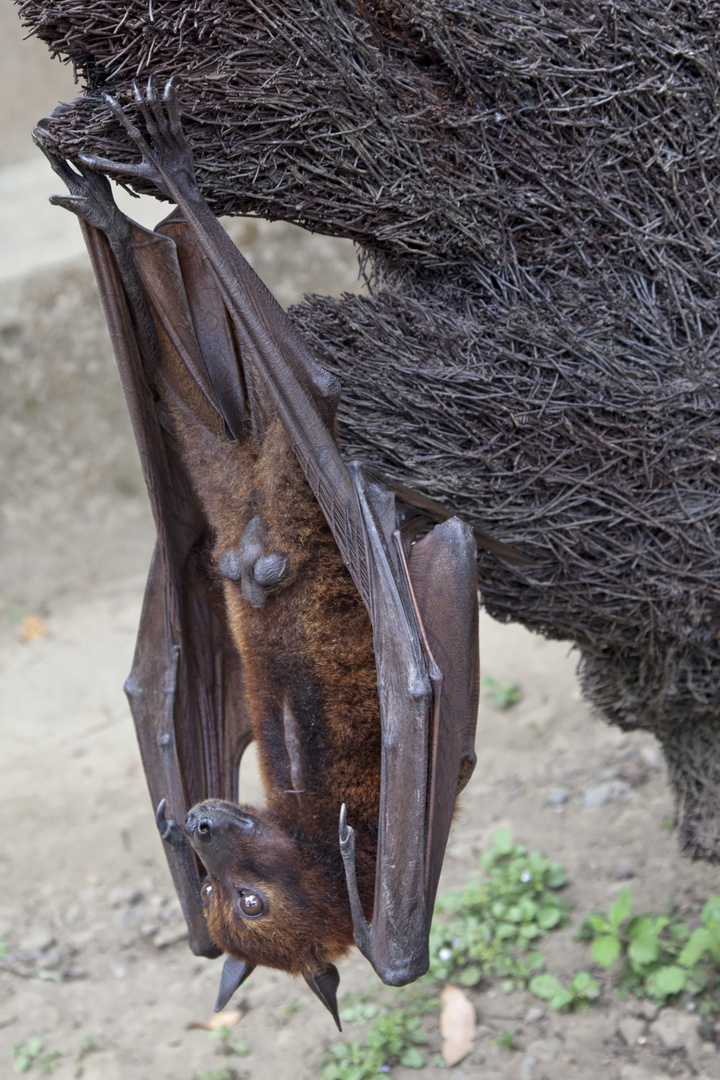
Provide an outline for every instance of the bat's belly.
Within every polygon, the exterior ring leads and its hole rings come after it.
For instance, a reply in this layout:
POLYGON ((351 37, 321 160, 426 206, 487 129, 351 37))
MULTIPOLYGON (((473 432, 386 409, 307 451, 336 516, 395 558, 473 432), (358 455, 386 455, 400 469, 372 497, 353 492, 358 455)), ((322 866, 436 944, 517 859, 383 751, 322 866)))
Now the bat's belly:
POLYGON ((257 743, 268 805, 306 833, 336 838, 340 805, 345 802, 357 829, 359 843, 374 844, 380 788, 380 719, 371 623, 325 520, 278 422, 270 425, 260 446, 249 441, 232 444, 193 423, 191 432, 184 413, 184 442, 192 448, 186 459, 214 530, 213 558, 223 584, 229 626, 242 660, 246 699, 257 743))

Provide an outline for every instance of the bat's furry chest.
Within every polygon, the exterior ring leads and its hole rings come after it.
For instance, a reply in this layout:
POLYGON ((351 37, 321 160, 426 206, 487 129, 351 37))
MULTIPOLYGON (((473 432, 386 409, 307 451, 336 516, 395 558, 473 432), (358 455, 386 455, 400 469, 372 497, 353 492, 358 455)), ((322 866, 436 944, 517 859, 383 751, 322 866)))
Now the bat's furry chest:
POLYGON ((236 583, 225 584, 226 602, 234 638, 243 660, 247 695, 269 806, 307 833, 336 835, 340 806, 344 801, 363 838, 375 837, 380 785, 380 725, 372 635, 366 612, 332 544, 323 536, 302 553, 302 563, 291 585, 268 599, 266 606, 258 611, 246 601, 236 583))
POLYGON ((183 443, 188 447, 187 462, 213 528, 213 559, 224 590, 229 627, 243 663, 246 700, 254 729, 269 806, 304 833, 336 837, 340 805, 345 802, 361 843, 374 844, 379 803, 381 734, 376 669, 370 620, 330 532, 278 421, 270 425, 260 445, 249 440, 233 444, 193 422, 190 429, 183 409, 183 443), (281 578, 259 594, 243 575, 259 565, 282 568, 281 578), (223 577, 223 568, 231 566, 238 579, 223 577))

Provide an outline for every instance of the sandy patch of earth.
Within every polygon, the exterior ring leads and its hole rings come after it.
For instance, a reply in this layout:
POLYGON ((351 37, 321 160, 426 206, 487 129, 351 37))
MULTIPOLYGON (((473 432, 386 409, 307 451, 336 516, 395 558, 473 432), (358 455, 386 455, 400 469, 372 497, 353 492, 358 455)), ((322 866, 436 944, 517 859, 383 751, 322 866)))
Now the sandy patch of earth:
MULTIPOLYGON (((210 1019, 220 964, 191 957, 154 824, 121 685, 130 663, 141 596, 140 580, 121 581, 90 596, 48 604, 48 635, 25 646, 6 628, 0 648, 0 699, 2 703, 0 864, 6 887, 0 896, 0 927, 11 947, 0 971, 0 1075, 10 1074, 8 1050, 36 1033, 48 1050, 60 1050, 58 1080, 73 1077, 78 1049, 89 1036, 97 1048, 82 1061, 87 1079, 182 1080, 222 1065, 218 1041, 187 1024, 210 1019)), ((669 899, 690 917, 717 886, 716 870, 682 860, 663 823, 673 810, 655 741, 645 734, 623 735, 591 717, 576 688, 573 656, 561 645, 482 619, 483 670, 499 679, 515 679, 524 689, 521 704, 502 712, 483 699, 477 743, 479 762, 452 833, 442 888, 462 887, 500 824, 511 824, 516 839, 565 863, 576 922, 587 909, 605 908, 630 881, 640 907, 663 908, 669 899), (617 783, 618 772, 635 762, 644 762, 646 781, 630 790, 617 783), (585 806, 587 791, 614 784, 620 795, 597 807, 585 806), (559 808, 548 804, 548 794, 562 788, 567 797, 559 808)), ((625 1043, 618 1028, 642 1009, 636 1000, 624 1004, 609 989, 590 1010, 572 1015, 550 1014, 528 993, 503 994, 496 983, 472 993, 481 1026, 471 1055, 451 1074, 455 1077, 646 1080, 656 1077, 720 1076, 716 1046, 688 1036, 688 1048, 668 1052, 642 1015, 633 1046, 625 1043), (517 1030, 517 1050, 504 1051, 493 1042, 508 1027, 517 1030)), ((232 1033, 248 1045, 248 1057, 233 1059, 240 1075, 314 1077, 323 1047, 336 1039, 331 1022, 301 981, 260 969, 239 995, 249 1008, 232 1033)), ((549 968, 562 977, 588 966, 587 947, 574 941, 572 928, 549 936, 544 943, 549 968)), ((356 953, 341 965, 342 988, 358 991, 374 984, 372 972, 356 953)), ((241 776, 245 797, 253 801, 259 787, 252 765, 241 776)), ((428 1024, 432 1048, 440 1048, 436 1018, 428 1024)), ((428 1079, 441 1073, 429 1065, 411 1075, 428 1079)))

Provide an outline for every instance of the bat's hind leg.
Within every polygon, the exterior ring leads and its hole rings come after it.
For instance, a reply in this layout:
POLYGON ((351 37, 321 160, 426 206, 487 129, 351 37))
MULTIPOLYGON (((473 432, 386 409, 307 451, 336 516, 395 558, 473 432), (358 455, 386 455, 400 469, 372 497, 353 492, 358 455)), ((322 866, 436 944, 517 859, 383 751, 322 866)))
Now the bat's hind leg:
POLYGON ((71 163, 54 152, 50 147, 46 129, 42 120, 33 132, 33 140, 45 156, 54 172, 68 188, 70 195, 52 195, 49 202, 69 210, 105 234, 114 249, 129 242, 131 222, 119 209, 114 200, 110 184, 106 177, 94 171, 84 162, 71 163))
POLYGON ((99 156, 80 155, 79 162, 96 171, 118 173, 151 182, 161 194, 172 197, 173 184, 186 193, 199 196, 191 149, 183 133, 174 78, 167 82, 161 100, 157 95, 151 75, 144 95, 134 81, 133 86, 135 103, 150 141, 130 119, 117 101, 109 95, 105 95, 106 104, 140 151, 141 161, 134 165, 118 162, 99 156))

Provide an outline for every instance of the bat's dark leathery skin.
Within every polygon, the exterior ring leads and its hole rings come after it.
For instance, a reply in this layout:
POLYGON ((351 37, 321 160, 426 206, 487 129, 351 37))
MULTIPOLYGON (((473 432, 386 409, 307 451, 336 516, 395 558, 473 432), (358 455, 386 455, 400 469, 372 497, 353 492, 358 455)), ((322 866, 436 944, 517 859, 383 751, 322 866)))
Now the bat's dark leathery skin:
POLYGON ((311 989, 330 1012, 339 1031, 342 1031, 337 1002, 337 990, 339 983, 339 974, 335 965, 330 965, 327 970, 321 973, 306 976, 306 981, 311 989))
POLYGON ((254 970, 254 966, 244 961, 240 961, 229 955, 224 962, 218 996, 213 1010, 218 1013, 224 1009, 237 989, 242 985, 254 970))
POLYGON ((375 472, 344 464, 335 440, 339 384, 318 366, 294 326, 227 237, 199 193, 171 84, 160 101, 150 81, 146 95, 135 93, 145 132, 139 131, 110 98, 109 106, 139 147, 142 160, 133 169, 175 200, 179 208, 151 233, 109 212, 112 240, 101 234, 107 182, 94 174, 121 168, 107 158, 82 157, 78 174, 57 159, 52 166, 71 187, 71 208, 83 221, 131 414, 158 531, 129 693, 157 822, 196 952, 228 954, 218 1001, 225 1005, 251 969, 261 964, 301 975, 338 1023, 336 961, 356 942, 385 982, 410 982, 426 970, 433 903, 457 792, 472 766, 477 697, 477 593, 475 545, 471 528, 409 492, 391 490, 375 472), (257 810, 237 803, 237 766, 246 744, 256 738, 268 806, 257 810), (413 537, 440 520, 421 541, 413 537))

